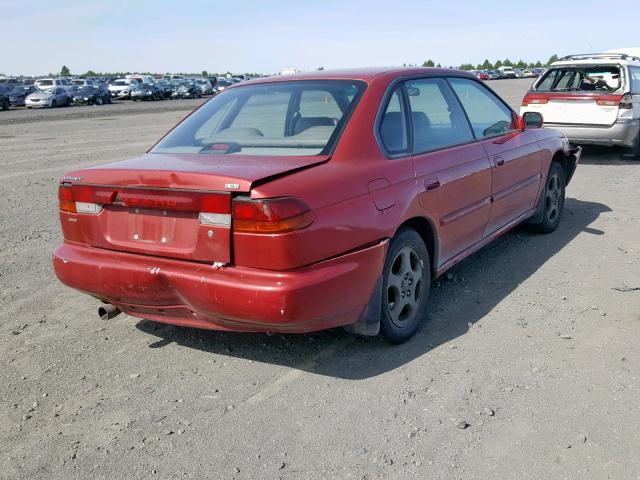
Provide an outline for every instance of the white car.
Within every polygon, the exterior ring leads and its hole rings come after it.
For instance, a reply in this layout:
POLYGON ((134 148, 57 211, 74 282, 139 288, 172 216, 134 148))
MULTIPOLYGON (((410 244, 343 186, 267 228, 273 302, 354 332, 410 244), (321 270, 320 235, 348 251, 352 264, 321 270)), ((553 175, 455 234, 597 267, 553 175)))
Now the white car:
POLYGON ((72 101, 68 91, 64 88, 60 87, 54 87, 53 89, 39 90, 27 96, 25 100, 25 105, 27 108, 40 107, 45 107, 52 108, 60 106, 66 106, 70 105, 72 101))
POLYGON ((588 144, 625 147, 627 155, 637 157, 640 153, 640 58, 622 53, 604 53, 567 56, 552 64, 549 68, 532 86, 523 99, 520 111, 521 115, 529 111, 539 112, 543 116, 544 126, 562 130, 572 144, 588 144))
POLYGON ((34 82, 34 86, 39 90, 46 90, 53 89, 57 87, 61 87, 64 88, 69 85, 67 81, 66 86, 62 79, 58 78, 46 78, 44 79, 39 79, 34 82))
POLYGON ((502 78, 506 78, 508 79, 517 77, 516 72, 512 67, 507 66, 503 66, 498 68, 498 71, 501 77, 502 78))
POLYGON ((70 81, 70 86, 92 86, 96 84, 96 82, 90 79, 74 79, 70 81))
POLYGON ((131 94, 131 90, 139 83, 136 80, 124 78, 116 79, 113 83, 108 86, 108 89, 111 94, 113 98, 130 98, 131 94))

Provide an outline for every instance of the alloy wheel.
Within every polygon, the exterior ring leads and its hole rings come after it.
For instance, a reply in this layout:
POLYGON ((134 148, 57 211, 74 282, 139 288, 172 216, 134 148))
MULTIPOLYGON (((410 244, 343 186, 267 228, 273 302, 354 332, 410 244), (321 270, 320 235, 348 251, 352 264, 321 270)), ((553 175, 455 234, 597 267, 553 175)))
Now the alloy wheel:
POLYGON ((563 199, 562 194, 562 186, 560 176, 556 173, 549 177, 547 189, 545 196, 545 213, 549 222, 554 223, 557 219, 561 211, 563 199))
POLYGON ((424 273, 424 266, 417 251, 411 246, 405 246, 398 251, 393 261, 388 276, 386 301, 390 319, 396 326, 402 328, 412 321, 417 312, 422 288, 422 281, 424 273))

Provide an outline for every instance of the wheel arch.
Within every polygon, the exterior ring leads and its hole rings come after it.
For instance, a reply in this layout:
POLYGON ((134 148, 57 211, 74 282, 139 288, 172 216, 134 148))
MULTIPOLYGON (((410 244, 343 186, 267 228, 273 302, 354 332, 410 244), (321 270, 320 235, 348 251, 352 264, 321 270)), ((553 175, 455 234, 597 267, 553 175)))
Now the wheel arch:
POLYGON ((420 235, 426 246, 429 254, 431 265, 430 264, 432 278, 436 278, 440 246, 439 239, 436 228, 431 220, 423 216, 417 216, 406 219, 398 228, 398 230, 403 227, 407 227, 413 229, 420 235))
POLYGON ((553 156, 549 165, 549 169, 551 167, 551 163, 556 162, 563 168, 565 181, 565 187, 569 184, 574 174, 581 151, 580 147, 575 147, 567 151, 561 149, 556 151, 553 156))

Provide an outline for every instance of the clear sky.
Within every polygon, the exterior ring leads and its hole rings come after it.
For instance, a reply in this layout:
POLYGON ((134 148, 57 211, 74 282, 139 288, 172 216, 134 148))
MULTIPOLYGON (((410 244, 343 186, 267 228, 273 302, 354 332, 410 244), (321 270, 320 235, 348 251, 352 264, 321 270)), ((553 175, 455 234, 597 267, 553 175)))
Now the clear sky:
POLYGON ((95 71, 209 72, 277 72, 286 68, 310 69, 386 65, 419 64, 429 58, 448 66, 463 63, 480 63, 486 58, 545 62, 553 53, 564 54, 640 46, 640 0, 593 1, 589 0, 522 0, 518 1, 456 0, 423 1, 415 0, 264 0, 136 0, 0 0, 0 72, 7 74, 44 74, 58 71, 64 63, 75 73, 95 71))

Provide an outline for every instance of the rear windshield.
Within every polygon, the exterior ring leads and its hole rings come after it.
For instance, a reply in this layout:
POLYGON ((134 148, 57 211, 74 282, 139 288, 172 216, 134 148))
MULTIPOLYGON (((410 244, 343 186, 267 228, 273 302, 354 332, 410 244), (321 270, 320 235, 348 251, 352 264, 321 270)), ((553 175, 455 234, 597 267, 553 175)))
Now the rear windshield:
POLYGON ((612 92, 617 90, 622 86, 621 81, 620 68, 616 66, 572 66, 553 68, 546 72, 535 86, 533 90, 545 92, 588 91, 597 91, 612 92))
POLYGON ((36 83, 40 86, 51 86, 55 83, 51 80, 40 80, 36 83))
POLYGON ((330 152, 356 103, 364 89, 363 82, 331 80, 327 81, 297 81, 245 86, 226 90, 205 104, 171 132, 153 149, 153 153, 204 153, 293 156, 320 155, 330 152))

